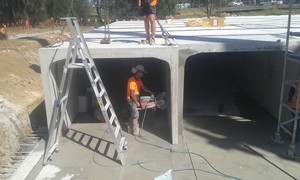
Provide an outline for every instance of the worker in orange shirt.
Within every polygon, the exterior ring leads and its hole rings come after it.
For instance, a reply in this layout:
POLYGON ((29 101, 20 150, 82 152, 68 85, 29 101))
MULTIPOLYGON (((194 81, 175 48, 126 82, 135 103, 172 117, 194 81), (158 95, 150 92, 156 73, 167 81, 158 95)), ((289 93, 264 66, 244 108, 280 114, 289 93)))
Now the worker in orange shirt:
MULTIPOLYGON (((298 89, 299 86, 299 81, 292 84, 297 87, 297 88, 292 87, 291 88, 289 92, 289 98, 288 100, 290 104, 290 107, 293 107, 291 108, 296 109, 297 105, 297 102, 298 90, 296 92, 296 89, 298 89)), ((298 107, 299 109, 300 107, 300 106, 298 107)))
POLYGON ((142 108, 139 99, 141 92, 141 90, 154 96, 154 92, 153 92, 146 87, 144 85, 142 81, 143 74, 147 73, 145 70, 143 65, 138 65, 134 67, 133 67, 131 71, 133 74, 129 79, 127 83, 127 96, 126 101, 127 99, 128 108, 130 116, 130 128, 128 129, 132 129, 132 131, 133 135, 138 136, 140 135, 139 128, 139 115, 138 108, 142 108))
MULTIPOLYGON (((290 107, 295 110, 296 110, 297 106, 299 86, 300 77, 299 77, 297 82, 293 83, 294 86, 296 86, 296 89, 295 87, 291 87, 291 88, 288 95, 289 95, 289 99, 288 100, 290 104, 290 107)), ((300 138, 300 122, 298 119, 298 126, 296 132, 296 141, 298 142, 300 138)), ((298 108, 300 111, 300 104, 298 104, 298 108)), ((295 115, 292 111, 292 115, 295 116, 295 115)), ((300 115, 299 113, 298 116, 300 115)))
POLYGON ((2 24, 0 36, 0 40, 6 40, 7 38, 6 29, 6 25, 4 24, 2 24))
POLYGON ((157 0, 138 0, 138 6, 140 10, 140 15, 143 16, 144 20, 144 25, 146 33, 146 42, 150 44, 150 45, 154 45, 155 43, 155 39, 156 27, 155 20, 156 8, 157 0), (151 29, 151 33, 150 35, 150 31, 151 29))
POLYGON ((25 27, 29 29, 30 25, 29 21, 27 20, 26 19, 25 26, 25 27))
POLYGON ((2 23, 1 32, 4 36, 6 33, 6 25, 4 24, 3 25, 2 23))

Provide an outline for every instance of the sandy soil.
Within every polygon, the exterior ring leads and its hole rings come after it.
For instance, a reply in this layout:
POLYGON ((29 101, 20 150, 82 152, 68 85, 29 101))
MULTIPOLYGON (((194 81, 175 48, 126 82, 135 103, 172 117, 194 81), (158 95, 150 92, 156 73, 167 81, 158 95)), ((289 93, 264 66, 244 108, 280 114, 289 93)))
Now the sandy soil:
POLYGON ((18 141, 23 137, 32 133, 32 122, 29 117, 30 113, 44 100, 43 93, 42 81, 39 63, 38 49, 54 43, 59 38, 67 39, 67 36, 61 36, 59 31, 54 31, 50 28, 48 29, 36 29, 26 30, 25 34, 17 34, 13 32, 8 35, 8 40, 0 40, 0 143, 1 141, 0 150, 0 172, 1 170, 1 166, 9 164, 11 159, 10 156, 15 152, 19 150, 19 145, 18 141))

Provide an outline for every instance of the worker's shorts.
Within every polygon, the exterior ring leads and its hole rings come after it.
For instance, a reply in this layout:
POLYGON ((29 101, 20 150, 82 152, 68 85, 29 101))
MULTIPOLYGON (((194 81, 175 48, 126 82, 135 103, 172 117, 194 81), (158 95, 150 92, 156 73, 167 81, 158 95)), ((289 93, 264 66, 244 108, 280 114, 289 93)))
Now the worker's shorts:
POLYGON ((127 102, 129 114, 130 114, 130 118, 135 118, 139 117, 139 113, 136 105, 132 100, 127 102))
POLYGON ((142 16, 146 16, 152 14, 156 14, 156 7, 154 6, 150 6, 148 2, 142 2, 142 5, 139 13, 141 17, 142 16))

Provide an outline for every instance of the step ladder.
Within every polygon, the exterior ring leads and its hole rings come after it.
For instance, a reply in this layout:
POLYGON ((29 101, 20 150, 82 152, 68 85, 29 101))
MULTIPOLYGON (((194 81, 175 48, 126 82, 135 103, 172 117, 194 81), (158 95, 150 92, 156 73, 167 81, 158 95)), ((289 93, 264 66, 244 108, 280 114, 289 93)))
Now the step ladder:
POLYGON ((63 72, 62 77, 57 95, 55 100, 49 128, 49 135, 44 156, 44 164, 48 164, 48 160, 52 160, 52 156, 53 152, 58 151, 58 143, 62 126, 63 121, 65 117, 66 109, 72 76, 73 74, 73 70, 79 68, 84 68, 86 71, 90 82, 107 125, 114 141, 114 145, 118 156, 117 156, 120 161, 122 165, 125 165, 123 150, 126 150, 128 148, 128 144, 123 132, 117 116, 115 112, 106 90, 100 76, 96 66, 92 58, 78 23, 77 18, 73 17, 60 18, 66 21, 70 31, 72 38, 70 41, 65 64, 63 68, 63 72))
POLYGON ((296 54, 289 51, 289 45, 290 35, 295 36, 295 33, 290 32, 291 22, 292 5, 294 4, 294 0, 291 0, 289 4, 289 10, 287 30, 286 40, 285 53, 283 69, 282 84, 281 88, 280 103, 278 119, 277 128, 275 134, 272 138, 272 142, 275 144, 283 144, 284 142, 280 134, 281 128, 286 133, 291 136, 292 140, 287 153, 285 155, 289 158, 300 158, 296 154, 296 143, 295 145, 296 138, 296 134, 298 127, 298 121, 300 117, 299 108, 300 108, 299 104, 300 100, 300 79, 294 80, 288 79, 286 78, 287 66, 287 62, 291 62, 300 64, 300 54, 296 54), (295 93, 297 93, 297 102, 296 109, 293 109, 287 101, 284 95, 286 94, 291 87, 295 88, 295 93), (291 113, 293 117, 289 119, 284 118, 284 109, 291 113), (287 125, 288 125, 292 126, 291 130, 287 125))

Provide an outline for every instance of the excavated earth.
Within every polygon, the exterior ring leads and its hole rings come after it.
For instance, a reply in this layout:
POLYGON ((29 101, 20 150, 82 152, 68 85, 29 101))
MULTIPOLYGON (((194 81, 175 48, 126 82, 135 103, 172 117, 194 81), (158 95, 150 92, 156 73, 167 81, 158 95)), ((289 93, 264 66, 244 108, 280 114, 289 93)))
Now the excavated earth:
POLYGON ((46 126, 45 109, 43 104, 44 100, 41 73, 40 69, 38 52, 39 48, 48 46, 60 39, 66 40, 68 37, 66 31, 64 35, 58 30, 49 29, 36 29, 26 30, 25 34, 17 33, 8 33, 6 40, 0 40, 0 143, 0 172, 3 172, 3 169, 14 164, 14 157, 16 153, 22 151, 21 145, 23 142, 22 140, 27 137, 35 137, 36 133, 36 129, 40 126, 46 126))

